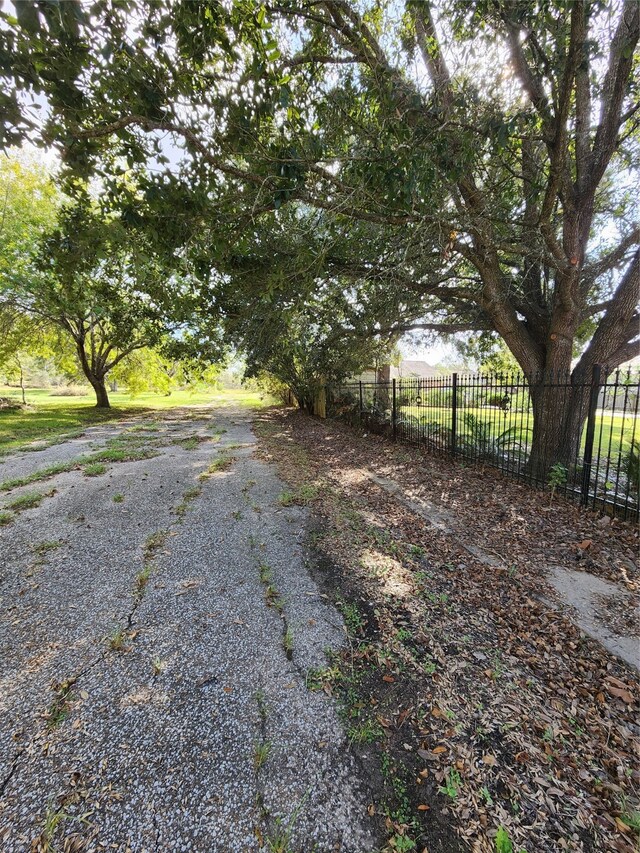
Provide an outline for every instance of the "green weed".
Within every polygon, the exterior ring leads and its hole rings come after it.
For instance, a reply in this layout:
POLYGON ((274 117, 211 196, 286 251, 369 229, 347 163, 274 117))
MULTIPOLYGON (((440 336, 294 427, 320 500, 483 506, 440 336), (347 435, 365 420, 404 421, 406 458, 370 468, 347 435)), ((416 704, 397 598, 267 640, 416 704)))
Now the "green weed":
POLYGON ((73 460, 71 461, 56 463, 34 472, 24 477, 6 480, 0 483, 0 491, 7 491, 36 482, 38 482, 72 470, 78 466, 80 460, 73 460))
POLYGON ((153 565, 149 562, 147 562, 135 578, 134 593, 138 599, 142 596, 150 578, 153 565))
POLYGON ((438 792, 445 794, 454 800, 456 799, 462 784, 462 780, 460 774, 457 769, 451 768, 447 771, 444 782, 444 785, 438 787, 438 792))
POLYGON ((11 510, 18 512, 37 507, 41 504, 44 499, 53 495, 55 490, 52 490, 46 493, 31 492, 14 499, 5 505, 5 509, 11 510))
POLYGON ((347 735, 351 743, 362 745, 376 742, 380 740, 384 737, 384 732, 380 724, 373 720, 369 719, 351 727, 347 730, 347 735))
POLYGON ((169 535, 167 530, 160 530, 148 536, 145 543, 144 550, 144 560, 150 560, 155 553, 163 547, 169 535))
POLYGON ((108 645, 111 650, 116 651, 122 651, 125 649, 126 639, 126 633, 122 628, 118 627, 108 636, 108 645))
POLYGON ((104 474, 107 470, 107 466, 100 462, 91 462, 83 466, 83 471, 85 475, 90 477, 97 476, 104 474))
POLYGON ((124 502, 124 495, 120 493, 118 493, 114 495, 112 499, 114 503, 120 503, 124 502))
POLYGON ((37 555, 42 556, 45 554, 62 546, 63 542, 62 540, 45 540, 33 546, 33 550, 37 555))
POLYGON ((228 469, 235 461, 235 457, 226 455, 222 453, 212 461, 206 470, 199 475, 199 479, 202 480, 228 469))
POLYGON ((254 766, 257 772, 259 771, 266 761, 271 751, 271 745, 269 741, 266 741, 256 744, 254 751, 254 766))

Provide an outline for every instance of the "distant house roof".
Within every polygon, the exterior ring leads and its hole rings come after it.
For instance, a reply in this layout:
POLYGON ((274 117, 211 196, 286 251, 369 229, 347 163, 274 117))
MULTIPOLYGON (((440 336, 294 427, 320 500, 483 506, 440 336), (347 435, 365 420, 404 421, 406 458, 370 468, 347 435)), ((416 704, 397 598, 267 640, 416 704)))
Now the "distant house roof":
POLYGON ((397 367, 391 366, 391 377, 394 378, 408 377, 429 378, 435 377, 439 375, 438 371, 427 363, 423 361, 415 360, 403 360, 397 367))

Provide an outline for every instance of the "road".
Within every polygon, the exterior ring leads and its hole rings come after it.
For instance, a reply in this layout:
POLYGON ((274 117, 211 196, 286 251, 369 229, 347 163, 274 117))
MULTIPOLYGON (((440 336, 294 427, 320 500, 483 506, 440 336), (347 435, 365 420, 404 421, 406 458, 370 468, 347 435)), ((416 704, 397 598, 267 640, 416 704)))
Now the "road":
POLYGON ((5 853, 34 850, 199 851, 339 851, 361 853, 377 848, 367 809, 371 796, 359 767, 349 749, 336 707, 327 695, 306 688, 308 670, 326 665, 325 649, 340 647, 344 634, 340 615, 323 600, 307 569, 303 541, 307 510, 278 502, 284 487, 271 467, 255 458, 249 411, 240 408, 173 410, 156 421, 132 421, 88 429, 84 436, 45 449, 5 458, 0 465, 1 481, 108 448, 131 448, 131 455, 157 454, 149 458, 108 463, 106 472, 93 477, 78 469, 0 495, 0 509, 24 493, 55 491, 37 507, 17 513, 14 522, 0 529, 0 849, 5 853))

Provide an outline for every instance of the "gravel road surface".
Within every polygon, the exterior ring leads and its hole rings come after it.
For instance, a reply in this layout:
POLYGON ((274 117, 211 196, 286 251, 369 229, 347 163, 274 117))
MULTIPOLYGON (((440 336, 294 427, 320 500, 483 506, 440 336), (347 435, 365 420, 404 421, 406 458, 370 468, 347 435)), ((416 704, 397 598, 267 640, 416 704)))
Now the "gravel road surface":
POLYGON ((132 455, 156 454, 149 458, 108 463, 106 472, 93 477, 78 469, 0 494, 0 512, 25 493, 51 493, 36 507, 17 512, 12 523, 0 528, 0 849, 4 851, 279 851, 364 853, 377 847, 367 808, 372 796, 349 746, 333 700, 306 687, 307 670, 326 665, 326 649, 340 647, 345 636, 340 615, 324 602, 308 572, 302 542, 307 514, 300 507, 283 507, 278 499, 284 488, 272 468, 254 458, 250 414, 246 409, 176 409, 155 421, 133 421, 88 429, 84 436, 39 451, 7 457, 0 463, 0 480, 22 477, 42 468, 110 448, 132 448, 132 455))

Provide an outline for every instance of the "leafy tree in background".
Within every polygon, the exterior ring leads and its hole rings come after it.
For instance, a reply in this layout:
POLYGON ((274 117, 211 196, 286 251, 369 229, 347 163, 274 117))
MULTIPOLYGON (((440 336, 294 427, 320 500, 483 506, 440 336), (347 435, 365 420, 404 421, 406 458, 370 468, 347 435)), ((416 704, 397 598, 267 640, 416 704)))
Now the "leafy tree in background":
POLYGON ((159 303, 153 301, 152 291, 162 292, 166 281, 165 271, 140 249, 140 242, 114 222, 101 216, 87 197, 60 210, 56 228, 35 244, 41 248, 37 254, 31 249, 28 266, 21 269, 19 274, 7 273, 1 298, 6 312, 19 312, 21 321, 56 328, 73 341, 77 358, 85 376, 95 391, 98 407, 109 407, 106 379, 108 373, 133 351, 159 343, 169 325, 159 303))
POLYGON ((539 477, 550 463, 572 460, 588 404, 582 385, 596 362, 613 367, 639 352, 637 300, 640 261, 636 196, 639 113, 636 47, 640 30, 640 6, 635 0, 526 3, 450 0, 397 3, 347 0, 288 0, 270 6, 246 0, 234 3, 94 4, 90 15, 77 3, 20 4, 19 16, 1 34, 8 137, 15 142, 29 135, 59 147, 73 172, 100 175, 110 190, 116 169, 130 169, 131 192, 117 195, 125 218, 142 221, 171 245, 187 244, 195 233, 207 248, 210 268, 230 237, 250 240, 255 222, 288 204, 323 210, 350 249, 350 273, 366 281, 385 282, 392 301, 408 305, 407 317, 422 329, 498 332, 526 373, 571 374, 574 392, 566 395, 553 386, 533 383, 534 431, 531 470, 539 477), (32 93, 46 94, 51 110, 44 128, 26 106, 32 93), (573 346, 590 324, 593 332, 572 369, 573 346), (368 241, 358 240, 364 223, 373 235, 368 241), (167 154, 181 162, 161 165, 167 154))

